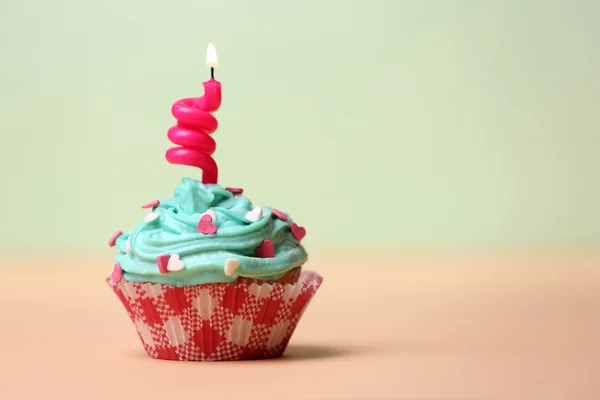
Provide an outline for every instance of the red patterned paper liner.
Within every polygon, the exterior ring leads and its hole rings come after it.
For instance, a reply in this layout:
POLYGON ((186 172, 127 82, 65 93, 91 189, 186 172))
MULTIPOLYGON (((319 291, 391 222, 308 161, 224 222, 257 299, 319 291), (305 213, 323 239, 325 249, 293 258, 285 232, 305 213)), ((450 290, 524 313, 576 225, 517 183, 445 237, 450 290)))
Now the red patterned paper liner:
POLYGON ((135 327, 148 355, 154 358, 185 361, 218 361, 269 358, 282 355, 300 318, 322 281, 322 277, 311 271, 302 271, 297 284, 274 284, 216 283, 182 287, 160 284, 131 282, 123 280, 116 284, 111 277, 106 279, 125 307, 135 327))

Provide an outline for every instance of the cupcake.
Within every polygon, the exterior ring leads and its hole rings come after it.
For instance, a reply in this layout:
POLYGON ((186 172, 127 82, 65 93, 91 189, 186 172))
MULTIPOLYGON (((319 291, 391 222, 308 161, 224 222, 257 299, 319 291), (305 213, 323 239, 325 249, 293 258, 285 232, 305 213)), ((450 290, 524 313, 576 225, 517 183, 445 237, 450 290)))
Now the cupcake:
POLYGON ((154 358, 187 361, 220 361, 277 357, 283 353, 300 318, 322 281, 318 274, 302 269, 308 256, 301 242, 307 232, 286 213, 270 207, 253 205, 240 188, 223 187, 216 183, 216 165, 210 156, 214 150, 202 145, 217 127, 206 124, 215 118, 210 114, 220 106, 220 83, 213 80, 204 83, 206 95, 198 99, 185 99, 175 103, 172 110, 179 123, 168 131, 170 140, 181 146, 167 151, 167 160, 173 163, 192 165, 203 169, 203 181, 185 177, 175 188, 173 197, 148 203, 142 206, 150 211, 132 231, 114 233, 108 244, 117 248, 113 270, 107 281, 123 304, 137 331, 147 354, 154 358))

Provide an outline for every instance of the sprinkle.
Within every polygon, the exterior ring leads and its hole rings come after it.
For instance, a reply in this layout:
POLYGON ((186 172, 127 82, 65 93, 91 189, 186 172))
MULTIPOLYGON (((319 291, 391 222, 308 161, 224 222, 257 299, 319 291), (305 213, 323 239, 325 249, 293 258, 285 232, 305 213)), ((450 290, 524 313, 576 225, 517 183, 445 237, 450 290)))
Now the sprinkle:
POLYGON ((169 253, 164 255, 161 255, 157 257, 157 264, 159 271, 163 274, 167 274, 168 272, 168 264, 170 257, 169 253))
POLYGON ((290 226, 292 234, 296 240, 300 241, 304 238, 306 234, 306 230, 305 228, 300 226, 293 222, 290 226))
POLYGON ((273 243, 269 240, 265 239, 262 243, 260 247, 256 249, 256 254, 258 257, 265 258, 270 258, 274 257, 275 252, 273 243))
POLYGON ((216 216, 215 212, 211 209, 208 209, 204 214, 203 212, 202 216, 207 215, 211 216, 211 222, 216 220, 216 216))
POLYGON ((263 212, 261 207, 256 207, 252 209, 252 211, 245 213, 245 217, 248 221, 253 222, 259 221, 262 217, 263 216, 263 212))
POLYGON ((208 214, 204 214, 200 219, 198 224, 197 227, 197 231, 204 234, 213 234, 217 232, 217 228, 215 224, 212 223, 212 217, 208 214))
POLYGON ((229 276, 233 275, 234 271, 238 268, 240 264, 238 260, 231 258, 227 258, 225 262, 224 267, 224 271, 227 276, 229 276))
POLYGON ((167 270, 171 272, 175 272, 178 271, 183 270, 185 266, 184 261, 180 260, 180 256, 177 254, 173 254, 169 259, 168 263, 167 264, 167 270))
POLYGON ((155 200, 153 201, 143 205, 142 206, 141 208, 145 209, 149 208, 153 208, 157 207, 160 203, 160 201, 159 200, 155 200))
POLYGON ((171 272, 175 272, 184 269, 185 265, 178 254, 168 255, 170 254, 165 254, 157 257, 157 265, 160 273, 165 274, 171 272))
POLYGON ((118 230, 120 231, 116 231, 110 238, 108 242, 108 245, 111 247, 115 246, 117 238, 121 235, 122 235, 122 231, 118 230))
POLYGON ((271 209, 273 215, 274 215, 278 218, 284 221, 287 221, 288 219, 287 215, 282 212, 278 210, 273 208, 272 211, 271 209))
POLYGON ((160 215, 159 213, 154 212, 150 212, 145 216, 144 220, 146 223, 150 223, 157 219, 160 215))
POLYGON ((129 236, 126 242, 126 253, 128 253, 128 254, 132 252, 131 236, 129 236))
POLYGON ((115 263, 117 264, 114 264, 114 268, 112 274, 112 280, 116 283, 120 282, 122 279, 122 269, 120 264, 119 263, 115 263))
POLYGON ((241 194, 243 193, 243 189, 241 188, 229 187, 227 187, 224 189, 234 194, 241 194))

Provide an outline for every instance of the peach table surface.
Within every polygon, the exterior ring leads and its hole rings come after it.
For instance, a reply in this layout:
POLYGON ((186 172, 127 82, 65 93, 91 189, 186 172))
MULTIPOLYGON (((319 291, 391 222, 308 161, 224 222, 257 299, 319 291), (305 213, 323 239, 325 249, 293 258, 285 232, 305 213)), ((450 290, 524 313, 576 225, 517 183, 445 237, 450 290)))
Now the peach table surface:
POLYGON ((111 271, 111 263, 77 260, 40 263, 32 259, 7 263, 0 284, 0 399, 254 399, 411 399, 415 400, 532 399, 600 399, 600 254, 591 252, 566 254, 449 256, 357 257, 351 263, 342 259, 315 257, 306 266, 323 274, 325 281, 304 315, 283 358, 271 360, 216 363, 190 363, 154 360, 146 356, 124 308, 103 280, 111 271))

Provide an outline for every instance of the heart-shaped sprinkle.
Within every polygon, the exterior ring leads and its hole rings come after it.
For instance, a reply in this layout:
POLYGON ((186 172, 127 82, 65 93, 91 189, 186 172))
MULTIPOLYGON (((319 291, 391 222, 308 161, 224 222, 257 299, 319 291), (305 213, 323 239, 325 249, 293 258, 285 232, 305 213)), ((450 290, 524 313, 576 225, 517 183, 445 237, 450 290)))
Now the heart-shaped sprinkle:
POLYGON ((278 210, 273 208, 272 211, 271 209, 273 215, 274 215, 278 218, 284 221, 287 221, 288 219, 287 215, 282 212, 278 210))
POLYGON ((217 227, 211 222, 213 221, 212 217, 208 214, 204 214, 200 219, 198 224, 197 227, 197 231, 204 234, 213 234, 217 232, 217 227))
POLYGON ((274 257, 275 253, 274 247, 273 243, 269 240, 265 239, 262 243, 260 247, 256 249, 256 254, 258 257, 265 258, 270 258, 274 257))
POLYGON ((255 222, 259 221, 262 217, 263 215, 263 211, 261 207, 256 207, 251 210, 245 214, 245 218, 249 221, 251 222, 255 222))
POLYGON ((126 253, 128 253, 128 254, 132 252, 132 249, 131 236, 129 236, 126 242, 126 253))
POLYGON ((178 254, 174 254, 169 258, 167 266, 167 270, 171 272, 181 271, 185 266, 184 261, 180 260, 180 256, 178 254))
POLYGON ((229 276, 233 275, 234 271, 238 268, 240 264, 238 260, 231 258, 227 258, 225 262, 224 267, 224 271, 227 276, 229 276))
POLYGON ((167 254, 161 255, 157 257, 157 265, 160 273, 165 274, 172 272, 181 271, 185 266, 184 262, 179 258, 181 257, 177 254, 172 255, 167 254))
POLYGON ((201 215, 209 215, 211 218, 211 222, 216 220, 216 216, 215 212, 211 209, 210 209, 201 215))
POLYGON ((150 212, 145 216, 144 220, 146 223, 150 223, 157 219, 160 215, 159 213, 154 212, 150 212))
POLYGON ((120 231, 117 231, 112 235, 108 241, 108 245, 111 247, 115 246, 117 238, 121 235, 122 235, 122 231, 118 230, 120 231))
POLYGON ((145 209, 149 208, 153 208, 157 207, 160 203, 159 199, 154 201, 150 202, 141 206, 143 207, 141 208, 145 209))
POLYGON ((234 194, 241 194, 243 193, 243 189, 241 188, 230 187, 226 187, 225 189, 230 192, 234 194))
POLYGON ((114 264, 114 268, 112 274, 112 280, 116 283, 120 282, 122 279, 122 269, 120 264, 119 263, 115 263, 117 264, 114 264))
POLYGON ((300 226, 293 222, 290 226, 292 234, 296 240, 300 241, 304 238, 306 234, 306 230, 305 228, 300 226))
POLYGON ((157 257, 157 265, 159 270, 161 274, 166 274, 170 271, 168 271, 168 266, 169 260, 171 256, 167 254, 163 255, 161 255, 157 257))

